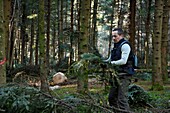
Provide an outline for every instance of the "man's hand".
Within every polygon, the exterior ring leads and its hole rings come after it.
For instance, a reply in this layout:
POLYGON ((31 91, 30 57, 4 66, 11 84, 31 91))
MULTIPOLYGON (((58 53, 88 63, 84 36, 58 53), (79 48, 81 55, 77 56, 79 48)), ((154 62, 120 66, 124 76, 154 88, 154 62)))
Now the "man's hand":
POLYGON ((115 65, 115 61, 111 61, 111 64, 114 65, 115 65))
POLYGON ((118 65, 115 64, 115 61, 111 61, 111 66, 115 69, 117 69, 118 65))

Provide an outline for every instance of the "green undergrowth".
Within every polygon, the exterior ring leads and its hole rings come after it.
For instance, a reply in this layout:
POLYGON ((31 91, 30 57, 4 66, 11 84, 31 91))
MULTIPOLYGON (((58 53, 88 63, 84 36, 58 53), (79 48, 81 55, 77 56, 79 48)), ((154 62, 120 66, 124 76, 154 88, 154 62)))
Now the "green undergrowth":
MULTIPOLYGON (((94 84, 89 86, 89 92, 83 95, 77 93, 77 88, 75 84, 70 84, 66 86, 63 86, 59 89, 54 90, 47 93, 43 93, 38 89, 32 87, 24 86, 13 84, 8 84, 10 85, 2 86, 0 88, 0 112, 4 113, 8 112, 9 113, 14 113, 12 112, 19 113, 50 113, 54 112, 61 113, 110 113, 114 110, 108 105, 108 98, 109 88, 110 86, 105 87, 104 85, 94 84)), ((129 87, 129 102, 132 109, 135 113, 168 113, 170 108, 170 84, 166 84, 164 87, 164 90, 160 91, 151 91, 151 81, 149 80, 140 79, 136 82, 132 82, 134 83, 129 87)))
POLYGON ((169 109, 170 107, 170 90, 165 90, 163 91, 150 91, 149 93, 151 96, 153 100, 152 99, 151 103, 153 106, 153 107, 161 109, 169 109))
POLYGON ((89 92, 88 93, 84 95, 76 93, 76 87, 63 87, 63 88, 48 92, 41 92, 40 90, 33 87, 19 85, 17 84, 9 84, 11 85, 1 86, 0 91, 0 112, 5 113, 51 113, 55 112, 60 113, 102 113, 107 112, 105 113, 110 113, 112 112, 111 108, 107 108, 103 106, 105 101, 102 101, 103 96, 100 97, 97 93, 89 92), (98 98, 95 97, 99 96, 98 97, 98 98))
MULTIPOLYGON (((152 113, 153 109, 158 111, 161 110, 166 110, 170 108, 170 88, 169 86, 165 86, 164 90, 160 91, 150 91, 151 85, 149 81, 139 81, 138 83, 134 84, 133 85, 137 86, 137 90, 129 91, 129 99, 135 99, 130 101, 129 100, 131 108, 136 112, 139 111, 142 113, 149 112, 147 113, 152 113)), ((96 88, 91 88, 89 91, 90 96, 94 96, 92 97, 98 101, 95 101, 105 105, 108 105, 107 99, 109 90, 99 87, 94 87, 96 88)), ((68 88, 57 90, 55 90, 59 93, 64 94, 64 96, 69 96, 67 97, 74 95, 75 91, 76 93, 76 88, 75 88, 71 87, 73 88, 68 88), (63 93, 64 90, 67 93, 63 93)), ((154 112, 156 112, 155 110, 154 112)))

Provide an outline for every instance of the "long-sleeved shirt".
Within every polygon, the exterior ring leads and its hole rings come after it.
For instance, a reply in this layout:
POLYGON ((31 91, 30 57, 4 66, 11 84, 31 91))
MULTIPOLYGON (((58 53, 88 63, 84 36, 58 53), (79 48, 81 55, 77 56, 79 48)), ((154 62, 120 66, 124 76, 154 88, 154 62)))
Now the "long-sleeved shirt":
POLYGON ((121 59, 120 59, 116 61, 111 61, 111 54, 108 59, 103 62, 111 62, 111 64, 119 65, 123 65, 126 64, 131 50, 130 46, 127 44, 123 44, 121 48, 121 59))

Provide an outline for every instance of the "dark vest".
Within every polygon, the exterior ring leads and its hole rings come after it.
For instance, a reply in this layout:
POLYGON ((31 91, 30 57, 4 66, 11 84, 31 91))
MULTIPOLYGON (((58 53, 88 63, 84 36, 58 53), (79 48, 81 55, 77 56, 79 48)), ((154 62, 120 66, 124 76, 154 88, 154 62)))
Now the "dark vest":
MULTIPOLYGON (((124 65, 122 65, 118 66, 118 67, 117 71, 120 72, 127 73, 133 75, 135 73, 134 69, 132 65, 132 58, 131 58, 133 54, 132 53, 132 47, 131 50, 126 64, 124 65)), ((121 39, 118 43, 114 43, 114 47, 111 52, 111 61, 116 61, 121 59, 121 47, 123 46, 120 46, 122 42, 126 41, 124 40, 126 39, 121 39)), ((129 42, 127 41, 124 43, 128 44, 129 44, 130 48, 131 47, 129 42)))

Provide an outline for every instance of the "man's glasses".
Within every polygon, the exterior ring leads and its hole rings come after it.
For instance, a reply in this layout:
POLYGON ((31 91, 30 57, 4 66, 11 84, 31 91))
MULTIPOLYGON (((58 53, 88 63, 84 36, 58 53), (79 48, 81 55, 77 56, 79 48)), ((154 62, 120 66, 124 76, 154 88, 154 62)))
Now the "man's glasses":
POLYGON ((112 35, 112 37, 117 37, 117 35, 112 35))

